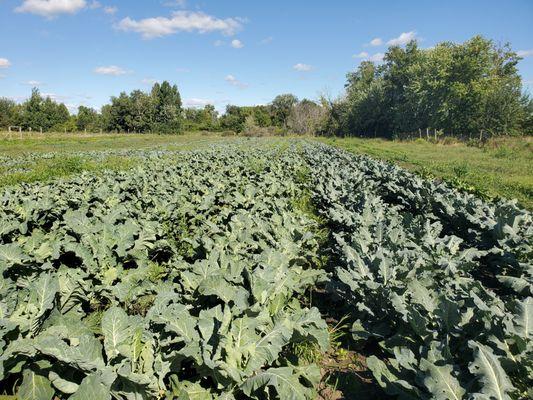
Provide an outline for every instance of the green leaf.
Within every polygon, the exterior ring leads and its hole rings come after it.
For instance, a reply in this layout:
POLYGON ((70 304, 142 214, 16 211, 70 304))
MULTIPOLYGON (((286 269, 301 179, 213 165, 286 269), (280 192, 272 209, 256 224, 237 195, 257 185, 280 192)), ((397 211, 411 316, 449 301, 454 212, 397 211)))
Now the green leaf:
POLYGON ((515 322, 515 331, 521 338, 526 339, 533 339, 533 297, 528 297, 521 301, 517 303, 517 313, 514 320, 515 322))
POLYGON ((85 377, 79 386, 78 390, 73 395, 69 397, 69 400, 107 400, 111 399, 111 394, 109 384, 110 379, 106 378, 107 382, 102 379, 102 373, 98 372, 92 374, 85 377))
POLYGON ((276 390, 278 398, 285 400, 314 400, 316 396, 316 391, 312 388, 305 387, 300 383, 298 374, 294 374, 292 367, 281 367, 279 368, 270 368, 246 380, 241 387, 244 393, 249 396, 256 399, 263 397, 256 394, 260 389, 267 390, 266 387, 270 386, 276 390))
POLYGON ((509 378, 503 369, 497 357, 493 352, 491 348, 477 342, 471 340, 468 344, 470 348, 474 351, 474 359, 469 365, 469 369, 471 373, 478 377, 478 380, 481 386, 479 394, 485 396, 490 399, 495 399, 499 400, 510 399, 508 392, 515 390, 509 378))
POLYGON ((29 370, 24 370, 23 375, 23 380, 21 385, 18 391, 18 400, 51 400, 54 394, 54 390, 51 385, 50 381, 46 377, 37 374, 33 371, 29 370))
POLYGON ((59 289, 58 279, 50 274, 41 274, 34 284, 31 285, 30 290, 30 295, 27 308, 31 316, 30 329, 33 334, 37 333, 42 325, 43 319, 48 310, 50 310, 54 305, 54 301, 59 289))
POLYGON ((425 359, 420 359, 420 369, 427 373, 423 379, 423 383, 432 395, 432 399, 439 400, 461 400, 466 392, 461 386, 458 380, 454 377, 452 373, 454 369, 452 365, 446 364, 442 365, 438 365, 425 359))
POLYGON ((128 316, 124 310, 118 307, 112 307, 103 314, 101 325, 102 325, 102 332, 104 336, 104 345, 106 353, 109 359, 113 359, 121 353, 122 346, 126 345, 130 336, 130 327, 128 319, 128 316))

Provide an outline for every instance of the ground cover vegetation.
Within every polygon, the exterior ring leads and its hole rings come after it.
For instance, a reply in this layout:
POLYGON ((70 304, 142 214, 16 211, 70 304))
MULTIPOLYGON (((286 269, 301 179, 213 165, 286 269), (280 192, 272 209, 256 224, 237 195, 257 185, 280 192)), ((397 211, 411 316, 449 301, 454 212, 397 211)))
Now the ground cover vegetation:
MULTIPOLYGON (((315 399, 324 380, 323 361, 327 354, 356 353, 381 398, 422 399, 525 399, 531 396, 533 316, 532 214, 508 200, 485 200, 439 181, 422 178, 392 164, 311 141, 248 138, 191 151, 137 151, 140 162, 129 169, 82 173, 50 182, 8 186, 0 192, 0 380, 4 394, 27 399, 144 398, 213 399, 315 399)), ((353 398, 359 394, 348 389, 342 395, 353 398)))

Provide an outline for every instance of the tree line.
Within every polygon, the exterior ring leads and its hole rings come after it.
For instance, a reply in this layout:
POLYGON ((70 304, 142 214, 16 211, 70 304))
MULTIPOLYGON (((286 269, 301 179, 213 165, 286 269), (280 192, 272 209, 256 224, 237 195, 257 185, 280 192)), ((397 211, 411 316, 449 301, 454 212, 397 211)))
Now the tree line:
POLYGON ((393 137, 409 134, 416 136, 425 136, 429 132, 462 137, 469 137, 486 134, 491 135, 533 134, 533 100, 522 90, 522 81, 517 68, 520 58, 507 44, 500 46, 479 35, 461 44, 442 42, 431 48, 423 49, 413 40, 404 47, 391 46, 385 54, 382 64, 365 61, 353 72, 347 74, 345 95, 329 104, 328 120, 324 129, 325 133, 344 136, 353 135, 371 137, 393 137))
POLYGON ((0 127, 18 126, 25 130, 62 131, 75 132, 75 131, 144 132, 174 133, 180 131, 182 120, 182 106, 180 94, 176 85, 166 82, 154 84, 149 94, 136 89, 129 94, 123 92, 118 96, 111 97, 110 103, 103 106, 99 112, 89 107, 79 106, 76 114, 70 114, 68 109, 64 104, 56 102, 49 97, 43 97, 37 88, 33 89, 30 97, 25 102, 18 104, 12 100, 5 98, 0 99, 0 127))
POLYGON ((0 128, 15 126, 27 131, 68 131, 148 133, 179 133, 183 131, 231 131, 235 133, 260 134, 260 135, 285 133, 289 129, 293 132, 303 134, 311 134, 317 131, 318 127, 309 116, 322 115, 326 112, 326 108, 306 99, 299 101, 297 97, 291 94, 278 95, 269 105, 245 106, 227 105, 224 115, 220 115, 210 103, 202 108, 183 108, 181 97, 177 86, 165 81, 161 83, 155 83, 149 93, 137 89, 129 93, 123 92, 118 96, 111 97, 110 103, 103 106, 99 112, 89 107, 79 106, 76 114, 70 114, 66 106, 42 95, 37 88, 33 89, 30 97, 21 104, 6 98, 0 98, 0 128))
POLYGON ((228 105, 221 116, 211 104, 201 108, 184 108, 178 88, 166 81, 154 84, 149 93, 138 90, 111 97, 110 101, 98 111, 81 105, 75 114, 70 114, 66 106, 40 94, 39 89, 33 89, 30 98, 20 104, 6 98, 0 98, 0 127, 19 126, 25 130, 62 131, 83 131, 176 133, 195 130, 216 131, 231 131, 239 134, 262 135, 290 133, 394 138, 407 136, 448 135, 464 137, 497 135, 533 134, 533 101, 523 90, 517 67, 520 58, 507 44, 499 45, 478 35, 461 44, 444 42, 423 50, 415 40, 402 47, 392 45, 384 55, 383 63, 363 61, 355 71, 348 73, 344 95, 332 101, 323 97, 317 102, 306 99, 300 100, 292 94, 283 94, 276 97, 267 105, 245 106, 228 105))

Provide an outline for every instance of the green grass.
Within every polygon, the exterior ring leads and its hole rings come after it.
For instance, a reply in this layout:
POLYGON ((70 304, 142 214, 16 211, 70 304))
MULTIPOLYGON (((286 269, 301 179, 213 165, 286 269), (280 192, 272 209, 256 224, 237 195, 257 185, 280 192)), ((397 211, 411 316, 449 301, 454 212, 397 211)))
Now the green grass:
POLYGON ((0 165, 0 187, 23 183, 46 181, 78 174, 84 171, 98 173, 105 170, 122 170, 132 168, 140 162, 138 158, 131 156, 113 154, 105 157, 101 160, 93 160, 89 157, 84 157, 77 154, 87 151, 130 150, 150 149, 163 148, 167 150, 189 150, 203 147, 220 140, 231 140, 231 138, 224 138, 212 134, 190 133, 182 135, 126 134, 71 134, 49 133, 44 134, 24 133, 21 139, 18 133, 10 134, 3 132, 0 136, 0 156, 17 157, 31 154, 48 153, 54 153, 56 157, 39 159, 26 165, 22 165, 23 171, 17 168, 0 165))
MULTIPOLYGON (((472 147, 463 143, 437 144, 423 140, 409 141, 389 141, 378 139, 340 138, 319 138, 322 142, 340 147, 355 153, 367 154, 373 157, 393 162, 422 175, 446 180, 454 185, 488 197, 517 198, 520 204, 529 209, 533 209, 533 140, 529 138, 522 138, 493 141, 482 147, 472 147)), ((69 153, 88 151, 147 149, 162 148, 173 150, 187 150, 205 147, 215 142, 234 140, 233 137, 223 137, 219 135, 206 133, 188 133, 181 135, 128 134, 62 134, 58 133, 34 134, 23 133, 22 140, 17 132, 10 135, 0 132, 0 156, 15 157, 31 153, 58 153, 57 158, 38 160, 24 171, 11 171, 0 164, 0 187, 25 182, 45 181, 86 171, 120 170, 134 167, 139 162, 135 158, 116 155, 106 157, 102 162, 95 162, 69 153)), ((284 138, 275 138, 275 142, 280 143, 284 142, 284 138)))
POLYGON ((372 157, 392 162, 427 177, 433 177, 445 180, 456 186, 482 195, 490 198, 499 197, 510 199, 516 198, 523 207, 533 210, 533 140, 529 138, 513 138, 491 141, 480 147, 469 146, 464 143, 436 144, 425 140, 405 141, 390 141, 379 139, 341 138, 318 138, 322 142, 342 148, 354 153, 366 154, 372 157))
POLYGON ((5 132, 0 132, 0 155, 7 156, 17 156, 29 153, 64 152, 98 151, 103 150, 119 150, 153 148, 163 146, 169 149, 189 149, 198 147, 204 143, 220 140, 232 140, 215 134, 187 133, 180 135, 134 134, 72 134, 50 133, 41 134, 31 133, 24 133, 21 139, 17 132, 10 135, 5 132))
POLYGON ((105 158, 99 161, 95 161, 77 156, 69 156, 59 157, 60 156, 49 159, 43 159, 37 161, 29 167, 27 171, 19 172, 11 172, 10 170, 0 166, 0 187, 8 186, 21 183, 28 183, 40 181, 49 181, 54 179, 68 176, 78 174, 84 171, 90 171, 97 173, 106 170, 122 170, 130 168, 138 164, 139 160, 127 157, 111 156, 105 158))

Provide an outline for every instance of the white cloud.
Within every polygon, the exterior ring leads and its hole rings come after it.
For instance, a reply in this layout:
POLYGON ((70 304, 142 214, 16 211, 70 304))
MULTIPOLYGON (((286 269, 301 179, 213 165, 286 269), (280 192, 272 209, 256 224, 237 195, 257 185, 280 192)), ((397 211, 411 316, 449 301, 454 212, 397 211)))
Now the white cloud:
POLYGON ((379 46, 383 44, 383 40, 381 38, 377 37, 377 38, 372 39, 369 44, 372 46, 379 46))
POLYGON ((22 13, 30 13, 46 17, 51 18, 60 14, 73 14, 87 7, 87 3, 86 0, 24 0, 22 4, 19 7, 15 8, 15 12, 22 13))
POLYGON ((357 54, 352 57, 362 59, 367 61, 378 62, 379 62, 383 61, 384 55, 384 53, 376 53, 372 55, 368 53, 363 51, 363 52, 357 54))
POLYGON ((212 44, 216 47, 219 47, 224 45, 225 43, 225 42, 221 40, 217 40, 212 44))
POLYGON ((385 55, 384 53, 376 53, 368 57, 368 61, 377 62, 382 62, 385 55))
POLYGON ((2 79, 6 77, 6 75, 2 74, 0 74, 0 79, 2 79))
POLYGON ((143 38, 148 39, 170 35, 181 31, 190 32, 206 33, 211 32, 220 32, 226 35, 231 35, 242 28, 242 19, 238 18, 231 18, 221 19, 201 12, 181 11, 175 11, 170 18, 164 17, 157 17, 135 20, 128 17, 121 20, 117 26, 119 30, 136 32, 141 34, 143 38))
POLYGON ((244 45, 240 40, 236 39, 235 39, 231 41, 231 47, 238 49, 243 48, 244 46, 244 45))
POLYGON ((97 9, 101 7, 102 6, 100 2, 95 0, 91 2, 88 7, 90 8, 88 9, 97 9))
POLYGON ((395 46, 400 46, 404 45, 413 40, 417 40, 417 35, 415 31, 409 31, 411 32, 407 32, 401 33, 398 37, 391 39, 387 42, 388 45, 395 46))
POLYGON ((47 97, 48 97, 53 100, 59 102, 63 102, 67 100, 72 98, 72 96, 66 95, 60 95, 53 93, 42 93, 42 96, 46 98, 47 97))
POLYGON ((152 85, 156 83, 157 81, 156 79, 152 78, 145 78, 141 80, 142 83, 146 85, 152 85))
POLYGON ((533 49, 529 50, 521 50, 517 51, 517 55, 521 57, 528 57, 533 56, 533 49))
POLYGON ((273 41, 274 38, 271 36, 265 38, 260 41, 260 44, 264 45, 269 44, 273 41))
POLYGON ((232 85, 240 88, 243 89, 247 87, 249 85, 238 80, 232 75, 230 74, 225 77, 225 81, 232 85))
POLYGON ((118 8, 114 6, 107 6, 106 8, 105 6, 103 10, 105 14, 113 15, 114 14, 118 11, 118 8))
POLYGON ((7 68, 11 66, 11 62, 8 59, 4 58, 0 58, 0 68, 7 68))
POLYGON ((24 82, 24 84, 34 87, 37 87, 42 85, 42 82, 35 80, 31 80, 24 82))
POLYGON ((301 72, 307 72, 312 70, 313 68, 313 66, 307 64, 299 63, 298 63, 293 66, 294 71, 295 70, 301 72))
POLYGON ((109 65, 111 66, 101 66, 94 69, 94 72, 98 74, 105 75, 120 76, 128 73, 129 72, 120 67, 113 65, 109 65))
POLYGON ((208 99, 196 98, 192 98, 188 99, 185 99, 183 103, 184 103, 185 106, 190 107, 203 107, 210 104, 214 104, 213 100, 208 99))

